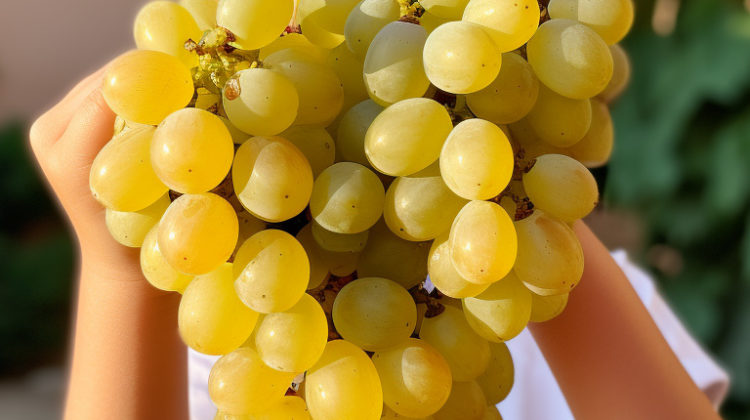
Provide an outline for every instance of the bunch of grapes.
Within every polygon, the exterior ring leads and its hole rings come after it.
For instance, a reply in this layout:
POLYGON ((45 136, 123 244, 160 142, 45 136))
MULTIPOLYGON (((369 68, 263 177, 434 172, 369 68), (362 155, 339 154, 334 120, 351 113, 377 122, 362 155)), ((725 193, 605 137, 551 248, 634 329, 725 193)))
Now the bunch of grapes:
POLYGON ((137 49, 117 58, 107 71, 102 94, 118 118, 114 136, 94 160, 90 180, 92 193, 106 208, 106 223, 114 238, 128 247, 140 247, 143 276, 158 289, 180 292, 179 331, 186 344, 200 353, 223 356, 213 365, 208 386, 219 419, 296 419, 335 420, 405 419, 464 420, 500 419, 495 405, 506 397, 514 382, 513 364, 506 343, 532 322, 544 322, 560 314, 583 272, 583 250, 571 226, 598 204, 597 184, 588 169, 606 164, 613 146, 613 129, 607 104, 622 92, 630 76, 628 58, 618 44, 634 20, 632 0, 335 0, 183 0, 149 2, 137 16, 134 28, 137 49))

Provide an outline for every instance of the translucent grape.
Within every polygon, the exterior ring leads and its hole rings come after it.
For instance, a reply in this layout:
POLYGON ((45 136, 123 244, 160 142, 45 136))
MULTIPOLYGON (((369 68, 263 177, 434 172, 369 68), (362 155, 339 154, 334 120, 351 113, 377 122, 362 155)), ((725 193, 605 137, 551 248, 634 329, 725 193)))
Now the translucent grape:
POLYGON ((573 146, 585 136, 591 125, 592 118, 591 101, 587 99, 571 99, 560 95, 541 85, 536 103, 526 118, 529 125, 539 137, 539 138, 553 146, 563 148, 573 146))
POLYGON ((504 400, 510 392, 514 383, 514 375, 515 371, 511 354, 505 343, 490 343, 491 357, 486 371, 476 379, 477 384, 480 386, 486 399, 487 404, 493 406, 504 400))
POLYGON ((332 315, 334 323, 339 334, 346 340, 368 351, 379 351, 395 346, 407 339, 413 331, 416 321, 416 306, 412 297, 404 287, 390 280, 381 278, 369 277, 352 281, 342 288, 334 302, 332 315))
POLYGON ((94 160, 91 169, 89 181, 92 194, 101 204, 110 209, 123 212, 134 212, 144 209, 156 201, 168 191, 168 187, 163 184, 156 175, 150 163, 149 150, 154 131, 154 127, 138 127, 126 131, 116 136, 103 147, 94 160))
POLYGON ((361 252, 365 247, 369 235, 369 231, 365 231, 355 234, 342 234, 329 231, 314 221, 311 224, 312 235, 319 246, 328 251, 335 252, 350 252, 354 253, 361 252))
POLYGON ((192 276, 178 272, 166 261, 159 248, 158 241, 158 224, 147 234, 143 242, 140 252, 140 266, 143 274, 147 281, 153 286, 161 290, 183 292, 193 278, 192 276))
POLYGON ((249 238, 240 248, 235 256, 234 265, 235 289, 239 297, 245 304, 258 312, 265 313, 286 311, 295 305, 303 295, 307 287, 310 276, 310 266, 308 258, 302 245, 291 235, 281 230, 269 229, 260 232, 249 238))
POLYGON ((347 110, 356 104, 369 98, 363 77, 363 61, 364 57, 358 58, 350 51, 346 45, 343 43, 330 51, 326 59, 326 63, 338 76, 343 86, 344 96, 344 101, 342 107, 342 111, 347 110))
POLYGON ((469 22, 481 25, 501 52, 513 51, 527 42, 535 33, 539 24, 540 16, 539 3, 535 0, 470 0, 463 12, 463 20, 469 22))
POLYGON ((299 4, 298 18, 304 34, 315 44, 321 47, 331 49, 336 47, 344 42, 344 32, 346 19, 350 12, 357 4, 358 0, 301 0, 299 4))
POLYGON ((583 273, 584 261, 583 251, 574 231, 566 224, 551 217, 538 210, 528 217, 515 223, 518 236, 518 255, 514 269, 515 273, 533 293, 545 296, 562 294, 567 293, 577 285, 583 273))
POLYGON ((400 15, 400 8, 398 0, 361 0, 349 14, 346 21, 345 30, 346 45, 360 60, 364 60, 368 49, 371 43, 379 31, 386 25, 399 19, 400 15))
POLYGON ((569 294, 565 293, 565 294, 549 296, 540 296, 532 293, 532 299, 531 322, 545 322, 555 318, 562 313, 567 305, 569 294))
POLYGON ((297 239, 303 247, 308 257, 310 264, 310 277, 306 289, 308 290, 316 288, 325 282, 329 277, 329 271, 327 262, 323 257, 323 253, 319 246, 312 235, 311 224, 308 224, 299 231, 296 236, 297 239))
POLYGON ((528 114, 536 102, 539 89, 539 82, 530 65, 520 55, 513 53, 505 53, 502 57, 502 66, 498 75, 492 83, 482 90, 469 94, 466 98, 467 104, 473 113, 478 117, 499 124, 508 124, 519 120, 528 114))
POLYGON ((605 165, 609 160, 612 153, 614 142, 614 132, 612 118, 609 110, 606 104, 597 99, 591 99, 592 113, 592 121, 591 126, 584 138, 571 147, 564 150, 563 153, 579 161, 585 166, 589 168, 596 168, 605 165))
POLYGON ((565 153, 570 149, 564 148, 556 147, 541 139, 531 126, 527 118, 525 118, 509 126, 513 140, 518 148, 523 150, 523 158, 521 159, 519 154, 519 164, 528 164, 535 158, 544 154, 557 153, 565 153))
POLYGON ((321 254, 323 259, 331 274, 340 277, 344 277, 353 273, 357 268, 357 267, 361 253, 343 252, 334 252, 325 250, 321 248, 321 254))
POLYGON ((485 120, 476 118, 462 121, 451 132, 444 144, 440 156, 440 171, 447 186, 456 194, 466 199, 479 200, 489 199, 498 195, 506 188, 513 174, 514 166, 514 153, 508 138, 499 127, 485 120))
POLYGON ((238 243, 237 250, 246 239, 263 230, 267 227, 266 223, 248 213, 246 210, 243 209, 237 212, 239 227, 238 243))
POLYGON ((413 98, 401 101, 387 108, 377 116, 369 128, 365 138, 365 152, 370 163, 380 172, 393 176, 404 176, 413 174, 426 168, 438 159, 443 144, 453 127, 450 116, 445 108, 436 101, 425 98, 413 98))
POLYGON ((565 155, 553 154, 538 156, 533 166, 523 177, 524 188, 535 207, 554 217, 566 222, 571 222, 583 218, 591 212, 598 202, 599 195, 596 180, 586 167, 576 160, 565 155))
POLYGON ((110 233, 115 240, 121 244, 130 247, 140 247, 143 243, 146 236, 159 221, 171 202, 169 197, 166 193, 154 203, 144 209, 136 212, 121 212, 109 209, 106 209, 105 220, 106 225, 110 233))
POLYGON ((323 128, 311 126, 293 126, 288 129, 279 135, 294 144, 305 156, 310 164, 314 177, 316 177, 325 169, 334 163, 336 150, 334 141, 329 133, 323 128))
MULTIPOLYGON (((216 25, 216 19, 218 0, 180 0, 179 4, 185 8, 192 16, 201 31, 205 31, 214 28, 216 25)), ((198 38, 193 40, 197 42, 198 38)))
POLYGON ((607 45, 598 34, 588 27, 573 20, 563 19, 553 19, 542 24, 527 45, 528 60, 542 83, 559 94, 574 99, 587 99, 602 92, 612 78, 613 66, 612 56, 607 45))
POLYGON ((427 318, 423 320, 420 332, 420 337, 440 352, 449 364, 454 381, 470 381, 477 377, 485 371, 489 363, 490 357, 489 343, 484 339, 475 333, 468 323, 461 309, 448 305, 444 305, 444 311, 435 317, 427 318))
POLYGON ((217 9, 217 24, 231 31, 236 36, 236 42, 244 49, 250 50, 259 49, 269 44, 282 34, 292 17, 294 8, 294 0, 220 0, 217 9))
POLYGON ((344 340, 334 340, 327 344, 323 355, 315 366, 307 372, 305 383, 305 396, 311 416, 317 419, 341 419, 378 420, 381 416, 383 401, 381 383, 374 365, 366 353, 354 345, 344 340))
POLYGON ((481 293, 489 287, 489 284, 478 284, 470 282, 461 276, 456 270, 452 263, 449 251, 448 235, 444 234, 433 242, 429 255, 428 266, 428 270, 431 281, 440 292, 447 296, 458 299, 475 296, 481 293))
POLYGON ((105 74, 102 92, 107 103, 113 112, 131 122, 150 125, 157 125, 169 114, 188 105, 193 95, 193 84, 190 70, 182 64, 179 59, 158 51, 139 50, 125 53, 111 62, 105 74))
POLYGON ((312 193, 313 175, 310 165, 302 152, 287 140, 280 137, 253 137, 241 145, 236 153, 232 171, 234 190, 243 206, 256 217, 269 222, 279 222, 293 217, 301 212, 306 207, 312 193))
POLYGON ((426 12, 419 18, 420 22, 420 25, 425 28, 428 34, 435 30, 435 29, 443 24, 451 21, 456 19, 449 19, 443 18, 428 12, 426 12))
POLYGON ((501 415, 496 406, 492 405, 488 405, 486 409, 484 416, 481 420, 503 420, 502 416, 501 415))
POLYGON ((240 415, 233 415, 218 411, 213 420, 310 420, 311 418, 307 409, 305 401, 301 397, 295 396, 284 396, 281 400, 262 412, 254 414, 240 415))
POLYGON ((419 3, 425 8, 426 12, 445 19, 454 20, 460 20, 469 0, 421 0, 419 3))
POLYGON ((327 49, 315 45, 309 41, 306 36, 300 33, 291 32, 293 33, 283 33, 281 37, 276 38, 273 42, 262 48, 259 53, 260 60, 264 61, 269 56, 281 50, 292 50, 307 55, 312 60, 319 63, 324 63, 329 52, 327 49))
POLYGON ((315 221, 325 228, 335 233, 352 234, 362 232, 368 229, 375 224, 382 214, 385 193, 382 183, 374 173, 362 165, 349 162, 340 162, 324 170, 315 182, 310 203, 310 211, 315 221))
POLYGON ((454 382, 449 398, 440 410, 434 416, 434 420, 454 420, 458 419, 465 420, 484 420, 484 415, 486 411, 486 406, 485 399, 479 386, 475 381, 470 381, 466 382, 454 382))
POLYGON ((185 44, 188 39, 199 41, 202 35, 202 31, 189 11, 179 4, 168 1, 152 1, 145 4, 136 16, 133 31, 136 45, 139 49, 158 51, 171 55, 179 59, 188 69, 198 65, 198 55, 185 49, 185 44))
POLYGON ((577 20, 596 31, 607 44, 615 44, 625 37, 633 24, 634 16, 633 0, 550 0, 548 7, 548 11, 551 18, 556 19, 568 19, 577 20))
POLYGON ((629 57, 623 48, 618 44, 614 44, 609 46, 613 59, 613 74, 608 86, 597 96, 606 103, 610 103, 619 97, 625 89, 629 83, 631 75, 631 65, 629 57))
POLYGON ((531 310, 531 294, 512 271, 505 278, 490 285, 488 289, 477 296, 463 299, 463 305, 464 313, 470 325, 480 336, 489 341, 497 343, 510 340, 519 334, 529 322, 531 310))
POLYGON ((297 118, 299 105, 299 97, 294 84, 283 75, 268 69, 258 68, 253 68, 237 72, 225 86, 223 93, 223 105, 229 119, 233 124, 244 132, 256 135, 275 135, 287 129, 297 118))
POLYGON ((408 290, 423 281, 428 273, 426 265, 430 246, 429 242, 413 242, 402 239, 392 233, 383 221, 376 224, 370 231, 367 245, 360 256, 357 265, 357 271, 360 277, 382 277, 395 281, 408 290))
POLYGON ((387 106, 405 99, 421 97, 426 92, 430 82, 425 73, 422 53, 427 37, 425 29, 418 25, 398 21, 389 23, 380 30, 372 41, 367 52, 364 62, 364 81, 371 99, 383 106, 387 106))
POLYGON ((341 119, 337 129, 336 142, 336 151, 340 161, 348 161, 358 163, 368 167, 370 164, 365 153, 365 138, 368 129, 377 116, 382 112, 384 108, 373 101, 368 99, 353 106, 345 113, 341 119))
POLYGON ((384 406, 382 415, 381 420, 433 420, 432 416, 421 418, 416 418, 406 417, 399 414, 394 411, 387 406, 384 406))
POLYGON ((238 236, 238 221, 235 211, 227 201, 211 192, 201 194, 185 194, 173 201, 163 217, 159 225, 158 240, 159 248, 169 264, 180 272, 197 275, 207 273, 217 268, 229 258, 235 248, 238 236))

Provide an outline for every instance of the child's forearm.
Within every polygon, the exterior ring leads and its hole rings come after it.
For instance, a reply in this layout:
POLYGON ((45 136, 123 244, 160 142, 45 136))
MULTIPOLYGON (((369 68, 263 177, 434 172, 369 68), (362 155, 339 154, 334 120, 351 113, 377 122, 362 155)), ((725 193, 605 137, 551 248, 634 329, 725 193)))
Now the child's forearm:
MULTIPOLYGON (((583 223, 577 223, 576 230, 583 246, 585 257, 585 268, 581 284, 571 293, 567 309, 557 318, 544 324, 532 324, 531 330, 558 382, 576 419, 709 419, 718 417, 708 399, 694 383, 671 350, 630 284, 607 250, 583 223)), ((543 401, 545 396, 540 395, 538 400, 543 401)))

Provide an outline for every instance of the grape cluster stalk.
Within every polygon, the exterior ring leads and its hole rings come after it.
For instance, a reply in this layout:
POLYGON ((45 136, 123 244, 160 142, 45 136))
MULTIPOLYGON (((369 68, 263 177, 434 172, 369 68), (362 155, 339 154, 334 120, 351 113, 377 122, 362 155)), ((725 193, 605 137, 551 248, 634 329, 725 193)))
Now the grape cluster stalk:
POLYGON ((483 420, 502 418, 495 406, 507 396, 514 383, 513 361, 506 344, 532 322, 545 322, 561 314, 584 269, 583 250, 571 226, 597 206, 599 193, 590 169, 607 164, 613 147, 613 128, 608 106, 627 86, 630 68, 627 55, 618 44, 633 24, 632 0, 334 0, 182 0, 148 2, 135 18, 134 35, 137 48, 115 59, 107 71, 102 95, 118 117, 112 140, 98 154, 89 176, 92 193, 106 209, 106 223, 113 237, 125 246, 140 247, 142 274, 156 288, 182 294, 178 319, 182 340, 197 352, 221 356, 211 370, 208 388, 219 419, 371 420, 384 419, 483 420))

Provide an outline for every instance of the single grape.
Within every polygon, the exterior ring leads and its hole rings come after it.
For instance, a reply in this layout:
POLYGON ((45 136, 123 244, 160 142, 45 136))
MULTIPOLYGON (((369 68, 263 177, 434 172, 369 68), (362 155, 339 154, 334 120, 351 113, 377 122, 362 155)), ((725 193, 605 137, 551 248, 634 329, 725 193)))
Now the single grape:
POLYGON ((323 128, 311 126, 293 126, 288 129, 279 135, 292 143, 304 154, 311 166, 315 178, 325 169, 334 163, 336 150, 334 141, 330 134, 323 128))
POLYGON ((535 207, 564 222, 571 222, 583 218, 591 212, 598 202, 599 196, 597 183, 590 171, 581 163, 570 157, 558 154, 546 154, 538 157, 529 171, 523 175, 523 182, 525 190, 535 207))
POLYGON ((463 299, 463 305, 464 313, 470 325, 480 336, 489 341, 497 343, 510 340, 519 334, 529 322, 531 310, 531 293, 524 286, 514 273, 510 272, 505 278, 492 284, 482 293, 477 296, 463 299))
POLYGON ((614 132, 612 119, 609 109, 606 104, 595 98, 591 100, 592 112, 592 120, 591 125, 587 133, 581 140, 571 147, 557 153, 563 153, 577 160, 588 168, 596 168, 605 165, 609 160, 612 153, 614 142, 614 132))
POLYGON ((355 234, 343 234, 329 231, 314 221, 311 224, 311 231, 314 238, 318 245, 325 250, 340 253, 344 252, 357 253, 362 251, 367 243, 369 231, 365 231, 355 234))
POLYGON ((242 244, 249 238, 255 234, 267 228, 266 223, 259 219, 253 216, 243 208, 239 211, 237 213, 239 228, 238 242, 235 251, 237 251, 242 244))
POLYGON ((244 49, 250 50, 259 49, 269 44, 282 34, 292 17, 294 9, 294 0, 219 0, 216 19, 218 25, 227 29, 234 34, 237 43, 244 49))
POLYGON ((461 276, 456 270, 451 259, 449 249, 448 234, 444 234, 436 239, 433 243, 430 251, 428 263, 428 270, 431 282, 440 292, 447 296, 458 299, 475 296, 481 293, 489 287, 489 284, 478 284, 470 282, 461 276))
POLYGON ((492 405, 488 405, 486 409, 484 416, 481 420, 503 420, 502 416, 501 415, 496 406, 492 405))
POLYGON ((567 293, 559 295, 547 296, 540 296, 532 293, 532 299, 531 322, 545 322, 555 318, 563 312, 568 302, 569 294, 567 293))
POLYGON ((424 7, 427 13, 449 20, 460 20, 469 0, 422 0, 418 3, 424 7))
POLYGON ((486 399, 486 403, 493 406, 504 400, 510 392, 514 383, 514 377, 515 371, 511 354, 505 343, 490 343, 491 357, 486 371, 475 380, 481 388, 486 399))
POLYGON ((311 420, 305 401, 301 397, 295 396, 284 396, 281 400, 265 410, 259 413, 243 415, 233 415, 218 411, 213 420, 311 420))
POLYGON ((198 65, 198 55, 185 49, 185 44, 187 40, 199 41, 202 35, 202 31, 189 11, 179 4, 168 1, 152 1, 145 4, 136 16, 133 30, 136 46, 142 50, 148 50, 159 51, 177 57, 188 69, 198 65))
POLYGON ((281 50, 288 50, 307 55, 309 59, 318 63, 325 63, 327 55, 330 54, 328 50, 312 44, 306 36, 300 33, 290 32, 292 33, 283 33, 281 37, 276 38, 273 42, 260 49, 259 54, 260 61, 265 61, 267 57, 281 50))
POLYGON ((344 99, 341 111, 346 111, 356 104, 369 98, 363 77, 363 61, 364 57, 360 58, 354 55, 344 43, 329 51, 327 55, 325 63, 334 71, 339 78, 343 87, 344 95, 344 99))
POLYGON ((324 257, 324 252, 317 243, 312 235, 311 224, 308 224, 297 233, 296 238, 303 247, 308 257, 310 264, 310 276, 306 290, 314 289, 323 284, 328 280, 330 274, 329 271, 328 262, 324 257))
POLYGON ((166 194, 154 203, 144 209, 134 212, 121 212, 114 210, 106 209, 105 219, 105 223, 110 233, 115 240, 121 244, 130 247, 141 247, 146 236, 159 221, 171 202, 168 195, 166 194))
POLYGON ((420 25, 425 28, 427 34, 432 33, 435 29, 443 24, 457 19, 448 19, 440 17, 434 14, 428 12, 424 12, 422 16, 420 16, 419 21, 420 25))
POLYGON ((168 263, 159 249, 158 240, 158 224, 147 234, 143 242, 140 252, 140 264, 142 273, 148 282, 153 286, 161 290, 183 292, 194 277, 178 272, 168 263))
POLYGON ((634 18, 634 5, 632 0, 550 0, 547 11, 552 19, 567 19, 576 20, 597 32, 607 44, 615 44, 624 38, 632 26, 634 18))
POLYGON ((423 281, 427 274, 427 260, 430 246, 430 242, 416 242, 404 240, 393 234, 384 222, 380 220, 370 231, 367 244, 357 263, 357 272, 360 277, 381 277, 393 280, 408 290, 423 281))
POLYGON ((391 409, 386 405, 384 405, 381 420, 433 420, 433 417, 431 416, 420 418, 414 418, 403 416, 397 413, 391 409))
MULTIPOLYGON (((212 29, 216 26, 216 19, 218 0, 180 0, 179 4, 187 10, 192 15, 201 32, 212 29)), ((193 40, 197 42, 198 38, 193 40)))
POLYGON ((472 0, 467 3, 461 20, 481 25, 501 52, 507 52, 515 50, 527 42, 534 34, 538 28, 540 17, 539 3, 535 0, 472 0))
POLYGON ((592 119, 592 108, 590 99, 571 99, 560 95, 541 85, 536 103, 525 119, 540 139, 553 146, 563 148, 573 146, 583 138, 590 128, 592 119))
POLYGON ((441 409, 434 415, 434 420, 454 420, 458 419, 465 420, 483 420, 487 409, 485 399, 481 389, 475 381, 466 381, 462 382, 454 382, 452 388, 451 393, 448 399, 441 409))
POLYGON ((304 0, 299 2, 298 20, 303 31, 311 42, 323 48, 332 49, 344 42, 345 23, 348 16, 359 0, 304 0))
POLYGON ((379 31, 386 25, 399 19, 400 15, 400 8, 398 0, 361 0, 349 14, 346 21, 345 30, 346 45, 354 54, 359 60, 364 60, 368 49, 371 43, 379 31))
POLYGON ((567 153, 568 148, 556 147, 541 139, 531 125, 527 118, 525 118, 509 126, 512 138, 516 147, 521 154, 517 154, 519 166, 524 167, 528 165, 537 157, 542 155, 555 153, 562 154, 567 153))
POLYGON ((337 128, 336 141, 336 152, 339 160, 358 163, 365 166, 370 167, 370 164, 365 153, 365 139, 368 129, 377 116, 385 109, 369 98, 351 107, 348 111, 344 113, 337 128))
POLYGON ((618 44, 614 44, 609 46, 613 59, 613 74, 608 86, 597 96, 606 103, 611 103, 619 97, 628 85, 630 80, 632 70, 630 60, 624 49, 618 44))

